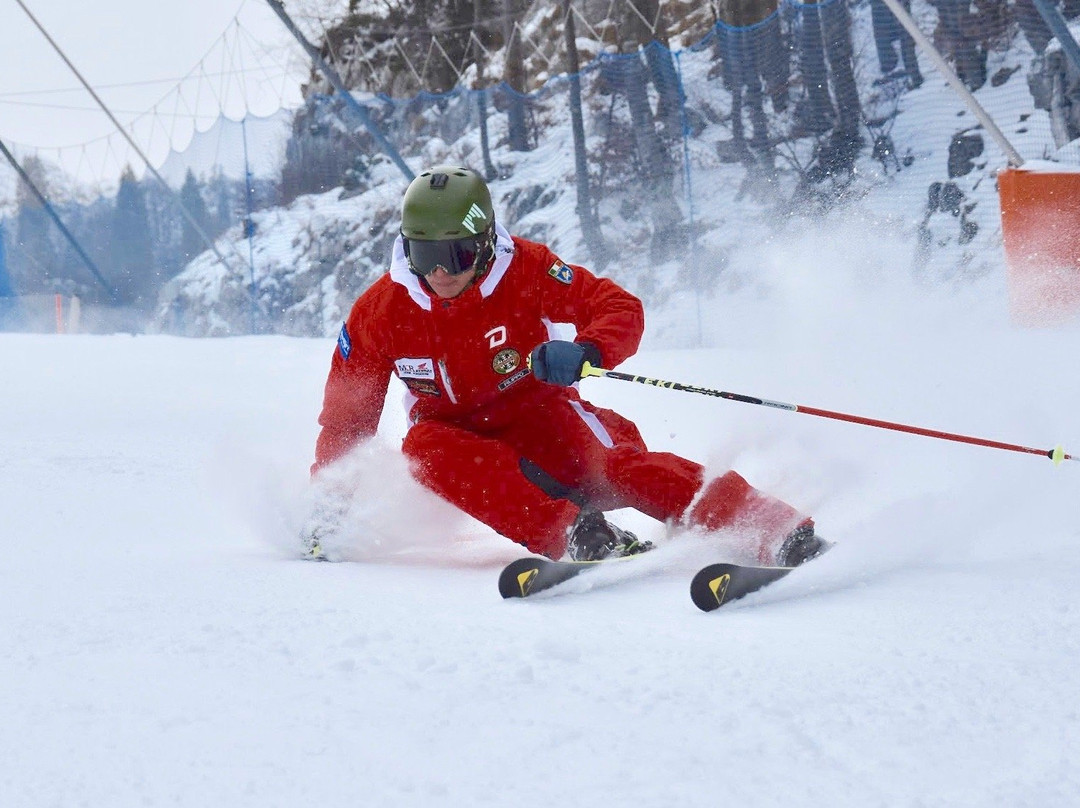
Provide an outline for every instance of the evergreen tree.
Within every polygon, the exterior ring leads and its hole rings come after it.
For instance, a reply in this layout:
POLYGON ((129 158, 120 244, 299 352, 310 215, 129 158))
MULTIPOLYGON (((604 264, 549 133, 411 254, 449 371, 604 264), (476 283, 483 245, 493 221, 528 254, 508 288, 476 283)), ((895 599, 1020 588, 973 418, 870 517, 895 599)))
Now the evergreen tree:
POLYGON ((230 187, 232 183, 217 169, 208 183, 208 195, 211 200, 213 208, 212 213, 207 213, 210 220, 210 228, 207 232, 214 239, 234 224, 235 218, 233 206, 233 193, 230 187))
POLYGON ((153 304, 159 282, 157 270, 154 265, 145 193, 129 165, 122 174, 113 212, 112 237, 113 264, 111 270, 114 285, 122 299, 140 308, 146 308, 153 304))
POLYGON ((156 182, 148 182, 143 185, 153 253, 153 261, 159 275, 159 280, 163 282, 173 277, 183 268, 184 260, 181 245, 186 219, 179 213, 176 195, 170 190, 156 182))
MULTIPOLYGON (((45 209, 37 197, 26 184, 20 181, 17 188, 18 211, 16 217, 16 235, 15 242, 20 260, 13 268, 20 279, 20 285, 29 292, 53 292, 57 269, 57 254, 50 238, 51 222, 45 209)), ((39 191, 48 198, 49 193, 45 164, 38 157, 30 156, 23 161, 23 169, 39 191)))
MULTIPOLYGON (((0 299, 14 297, 14 291, 9 278, 7 268, 4 225, 0 221, 0 299)), ((3 301, 0 301, 1 306, 3 301)))
MULTIPOLYGON (((51 240, 54 246, 55 261, 54 290, 79 296, 85 303, 109 303, 109 297, 103 285, 94 277, 77 249, 65 238, 60 238, 58 228, 51 224, 51 240)), ((99 207, 107 207, 111 214, 111 204, 103 205, 97 202, 90 204, 70 201, 56 207, 56 212, 83 251, 99 269, 108 267, 109 251, 100 249, 102 244, 108 244, 109 219, 102 220, 100 216, 95 219, 94 215, 99 207)))
MULTIPOLYGON (((202 230, 209 235, 212 229, 206 204, 201 192, 199 183, 189 167, 180 191, 180 199, 181 203, 202 230)), ((204 239, 186 217, 183 217, 181 243, 182 263, 186 264, 207 248, 204 239)))
MULTIPOLYGON (((625 96, 630 114, 639 175, 643 185, 643 197, 653 225, 652 254, 661 260, 678 244, 682 230, 682 212, 673 200, 675 164, 664 140, 658 131, 649 91, 650 80, 658 87, 657 78, 662 75, 673 77, 675 67, 663 68, 662 64, 671 58, 669 52, 654 46, 651 50, 656 56, 651 74, 647 49, 644 62, 639 50, 655 39, 656 31, 642 19, 640 11, 626 7, 620 21, 619 33, 624 54, 609 61, 607 69, 625 96)), ((675 107, 662 113, 666 115, 679 114, 677 79, 664 82, 676 95, 667 96, 675 107)), ((659 20, 658 3, 652 2, 653 18, 659 20)), ((665 95, 662 91, 658 96, 661 107, 665 104, 665 95)))

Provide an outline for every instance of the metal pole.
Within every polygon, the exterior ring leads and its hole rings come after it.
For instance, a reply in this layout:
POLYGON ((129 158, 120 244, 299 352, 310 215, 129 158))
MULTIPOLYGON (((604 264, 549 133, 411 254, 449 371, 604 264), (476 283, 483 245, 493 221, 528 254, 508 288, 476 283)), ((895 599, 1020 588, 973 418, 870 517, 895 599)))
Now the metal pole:
POLYGON ((948 64, 943 57, 919 28, 911 16, 898 0, 882 0, 919 46, 928 56, 942 75, 992 137, 1005 154, 1010 165, 1018 167, 1024 163, 1024 159, 1013 146, 948 64))
POLYGON ((14 289, 11 284, 6 265, 6 253, 4 227, 0 222, 0 331, 17 328, 20 323, 18 300, 14 289))
POLYGON ((243 227, 244 233, 247 238, 249 249, 250 301, 250 330, 252 334, 256 334, 257 312, 256 285, 254 273, 254 264, 253 241, 254 231, 252 195, 253 191, 251 181, 252 175, 249 163, 248 146, 246 134, 246 116, 241 121, 243 146, 245 165, 245 182, 246 214, 243 227))
POLYGON ((1032 0, 1037 10, 1060 43, 1063 50, 1075 69, 1080 73, 1080 48, 1070 32, 1061 15, 1047 0, 1032 0))
POLYGON ((301 45, 315 64, 320 69, 350 108, 357 114, 361 121, 375 139, 379 146, 392 160, 410 182, 415 179, 415 175, 397 151, 373 121, 365 108, 355 100, 340 77, 324 59, 318 49, 308 41, 286 12, 281 0, 267 0, 269 5, 282 21, 285 26, 301 45))
POLYGON ((48 201, 3 142, 0 140, 0 151, 12 166, 30 191, 38 200, 42 204, 43 208, 59 229, 94 276, 106 290, 114 301, 119 300, 116 292, 109 284, 77 240, 64 224, 48 201))

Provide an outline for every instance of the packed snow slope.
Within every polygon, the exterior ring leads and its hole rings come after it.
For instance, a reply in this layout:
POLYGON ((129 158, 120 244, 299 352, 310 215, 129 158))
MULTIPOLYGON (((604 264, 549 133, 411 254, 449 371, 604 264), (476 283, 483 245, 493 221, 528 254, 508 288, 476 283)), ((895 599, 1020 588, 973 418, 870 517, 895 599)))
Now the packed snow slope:
MULTIPOLYGON (((405 427, 394 388, 380 438, 350 459, 356 493, 351 534, 337 546, 342 564, 298 561, 293 540, 305 509, 316 414, 334 340, 0 335, 0 503, 4 522, 0 588, 0 802, 5 806, 647 806, 1064 806, 1080 802, 1080 526, 1077 516, 1080 464, 935 440, 610 380, 588 380, 583 394, 634 418, 653 447, 687 454, 717 471, 730 467, 816 516, 820 532, 838 543, 831 553, 761 593, 709 615, 695 610, 687 594, 696 567, 737 554, 737 536, 687 536, 629 511, 611 517, 661 545, 621 580, 580 577, 569 593, 505 603, 495 590, 498 571, 521 552, 412 484, 395 449, 405 427)), ((622 369, 725 390, 1045 448, 1080 450, 1080 330, 1073 324, 1031 331, 1010 326, 1002 283, 944 290, 919 285, 894 266, 890 244, 871 250, 850 234, 829 244, 814 237, 757 255, 760 283, 685 301, 685 312, 702 312, 702 348, 672 348, 655 336, 622 369)))

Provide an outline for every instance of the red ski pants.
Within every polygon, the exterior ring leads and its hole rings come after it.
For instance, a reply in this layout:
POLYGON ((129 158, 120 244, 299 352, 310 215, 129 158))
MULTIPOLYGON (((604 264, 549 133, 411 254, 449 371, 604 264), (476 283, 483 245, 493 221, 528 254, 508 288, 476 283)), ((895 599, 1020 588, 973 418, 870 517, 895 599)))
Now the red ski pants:
POLYGON ((417 479, 434 492, 501 534, 539 554, 558 559, 566 551, 567 529, 572 525, 580 508, 566 499, 553 498, 524 475, 519 462, 526 457, 564 485, 581 490, 591 504, 603 510, 632 507, 662 522, 684 519, 687 524, 711 530, 734 527, 751 534, 759 543, 759 561, 772 564, 782 538, 806 517, 787 504, 756 490, 732 470, 711 481, 702 492, 704 473, 702 465, 670 453, 648 451, 635 425, 615 412, 590 405, 554 387, 555 394, 533 395, 500 408, 497 417, 479 416, 466 423, 426 420, 411 426, 402 445, 417 479))

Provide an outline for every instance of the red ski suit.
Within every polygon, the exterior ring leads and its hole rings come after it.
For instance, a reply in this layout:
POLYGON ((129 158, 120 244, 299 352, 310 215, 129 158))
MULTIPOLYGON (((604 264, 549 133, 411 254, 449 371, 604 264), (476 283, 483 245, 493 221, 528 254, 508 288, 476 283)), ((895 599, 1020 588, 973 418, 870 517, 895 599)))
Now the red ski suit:
POLYGON ((534 552, 558 559, 565 551, 568 531, 580 509, 572 502, 549 495, 522 473, 523 457, 563 484, 577 489, 602 510, 631 506, 660 521, 681 520, 710 529, 738 526, 759 541, 759 560, 769 564, 783 537, 805 517, 786 504, 756 490, 732 470, 711 482, 702 493, 703 466, 673 454, 649 451, 632 421, 581 400, 577 390, 539 382, 525 364, 532 349, 552 337, 551 323, 573 323, 578 341, 596 346, 606 367, 616 366, 637 351, 645 320, 640 301, 610 280, 597 277, 582 267, 565 265, 544 245, 513 237, 499 227, 494 264, 487 274, 454 299, 438 299, 408 269, 399 237, 390 270, 357 299, 339 337, 326 386, 313 473, 376 433, 391 373, 408 386, 409 429, 402 445, 418 481, 477 519, 534 552))

